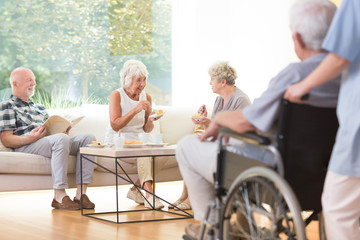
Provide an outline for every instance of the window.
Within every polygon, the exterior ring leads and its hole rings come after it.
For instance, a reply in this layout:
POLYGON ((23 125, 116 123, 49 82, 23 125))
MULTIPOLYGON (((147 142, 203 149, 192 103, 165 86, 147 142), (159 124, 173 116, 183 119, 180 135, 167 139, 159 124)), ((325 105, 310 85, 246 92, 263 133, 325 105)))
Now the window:
MULTIPOLYGON (((204 103, 211 106, 216 96, 209 87, 208 67, 216 60, 228 60, 238 73, 236 84, 253 100, 265 90, 271 78, 291 62, 299 61, 294 52, 288 20, 289 7, 295 0, 261 0, 245 1, 223 0, 27 0, 0 0, 0 98, 8 95, 10 91, 8 80, 11 70, 19 66, 25 66, 33 69, 37 77, 39 96, 51 95, 52 106, 88 103, 98 103, 107 104, 109 93, 120 86, 119 72, 124 62, 129 59, 142 60, 148 68, 149 76, 146 91, 150 93, 155 103, 161 105, 199 106, 204 103)), ((341 0, 332 0, 338 4, 341 0)))
POLYGON ((171 43, 171 0, 26 0, 2 0, 0 7, 0 65, 0 95, 3 99, 8 97, 11 91, 8 79, 11 71, 16 67, 23 66, 32 69, 37 79, 37 91, 33 100, 43 102, 47 107, 54 108, 70 107, 84 103, 94 103, 107 104, 110 93, 121 85, 119 77, 119 72, 124 62, 129 59, 137 59, 143 61, 149 72, 148 84, 146 90, 151 95, 155 103, 161 105, 171 105, 172 70, 171 43))

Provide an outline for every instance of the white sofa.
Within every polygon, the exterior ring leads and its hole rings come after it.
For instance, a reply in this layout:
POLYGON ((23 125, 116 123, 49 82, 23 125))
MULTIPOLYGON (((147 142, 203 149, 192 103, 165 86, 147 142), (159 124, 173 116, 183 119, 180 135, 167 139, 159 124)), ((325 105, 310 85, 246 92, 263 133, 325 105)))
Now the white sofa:
MULTIPOLYGON (((13 150, 4 147, 0 141, 0 192, 7 191, 52 189, 51 167, 50 163, 51 159, 32 154, 13 152, 13 150)), ((49 111, 50 114, 59 114, 67 117, 85 115, 85 118, 80 121, 70 132, 70 136, 74 136, 83 133, 92 133, 101 143, 104 139, 109 119, 108 106, 104 105, 85 105, 80 108, 69 109, 58 111, 49 111)), ((156 123, 153 132, 159 132, 163 133, 163 141, 169 144, 175 144, 184 136, 193 132, 194 125, 190 119, 192 114, 197 111, 198 106, 192 108, 170 107, 160 107, 166 111, 164 116, 156 123)), ((156 177, 156 181, 169 181, 182 180, 175 157, 168 157, 169 159, 165 166, 156 177)), ((102 170, 100 167, 94 166, 93 183, 89 186, 106 186, 115 184, 115 176, 102 170)), ((69 156, 68 171, 68 179, 69 187, 75 187, 75 156, 69 156)), ((123 164, 124 169, 132 177, 136 177, 137 173, 137 169, 136 164, 123 164)), ((110 160, 104 159, 97 159, 98 162, 110 160)), ((119 184, 127 183, 120 179, 119 184)))

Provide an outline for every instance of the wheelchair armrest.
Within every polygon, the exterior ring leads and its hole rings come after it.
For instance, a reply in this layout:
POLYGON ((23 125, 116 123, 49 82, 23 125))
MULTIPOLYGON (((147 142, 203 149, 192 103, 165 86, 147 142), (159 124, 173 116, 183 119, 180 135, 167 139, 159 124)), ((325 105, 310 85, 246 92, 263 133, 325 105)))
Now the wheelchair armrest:
POLYGON ((266 146, 271 144, 271 140, 268 138, 260 135, 254 132, 239 133, 234 131, 230 129, 225 127, 221 127, 220 130, 219 129, 221 135, 237 139, 244 140, 251 140, 256 142, 257 144, 262 145, 266 145, 266 146))

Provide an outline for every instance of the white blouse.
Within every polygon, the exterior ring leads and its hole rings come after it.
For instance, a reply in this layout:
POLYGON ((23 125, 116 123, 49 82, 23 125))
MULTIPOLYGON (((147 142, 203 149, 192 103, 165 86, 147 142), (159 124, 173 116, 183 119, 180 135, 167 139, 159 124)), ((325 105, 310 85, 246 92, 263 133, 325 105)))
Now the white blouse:
MULTIPOLYGON (((104 144, 112 144, 114 136, 118 136, 120 132, 122 133, 126 133, 126 140, 129 141, 138 140, 138 133, 144 132, 143 127, 145 123, 145 110, 143 110, 136 114, 128 123, 128 124, 117 132, 112 129, 109 122, 105 137, 104 144)), ((121 116, 124 116, 138 105, 140 101, 146 100, 146 94, 143 90, 140 94, 138 102, 132 99, 126 94, 123 88, 116 89, 120 94, 121 99, 120 103, 121 107, 121 116)))

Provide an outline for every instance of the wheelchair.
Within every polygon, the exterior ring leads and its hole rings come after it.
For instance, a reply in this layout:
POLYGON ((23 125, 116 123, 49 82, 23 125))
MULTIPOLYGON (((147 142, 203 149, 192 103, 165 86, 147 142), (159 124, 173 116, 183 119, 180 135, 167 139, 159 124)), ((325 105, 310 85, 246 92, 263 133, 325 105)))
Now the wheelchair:
POLYGON ((214 184, 216 199, 207 212, 207 216, 201 228, 201 239, 295 239, 306 240, 305 227, 313 220, 319 220, 319 239, 326 239, 321 212, 321 196, 328 164, 338 128, 338 122, 336 114, 336 108, 324 108, 292 103, 282 98, 279 116, 277 123, 277 131, 274 143, 267 137, 252 133, 239 134, 225 128, 220 129, 217 165, 217 171, 214 175, 214 184), (252 158, 237 151, 229 150, 229 144, 224 144, 224 137, 243 141, 260 151, 268 151, 273 155, 274 164, 269 164, 252 158), (209 217, 211 213, 216 216, 214 221, 209 217))

